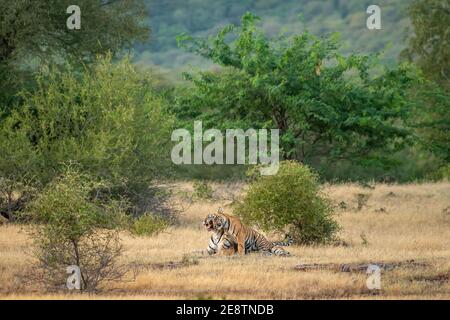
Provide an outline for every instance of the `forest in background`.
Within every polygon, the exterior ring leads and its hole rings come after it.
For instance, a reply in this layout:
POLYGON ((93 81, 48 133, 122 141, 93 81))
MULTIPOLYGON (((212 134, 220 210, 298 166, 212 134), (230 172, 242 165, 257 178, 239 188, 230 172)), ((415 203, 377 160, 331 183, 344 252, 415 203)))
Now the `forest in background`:
POLYGON ((412 0, 385 0, 376 2, 382 9, 382 29, 375 32, 368 32, 366 25, 366 8, 373 3, 367 0, 343 0, 315 1, 301 0, 297 1, 257 0, 230 1, 222 0, 211 1, 191 0, 173 0, 167 1, 145 0, 145 5, 148 11, 146 22, 151 28, 151 35, 148 42, 135 45, 136 54, 135 60, 138 64, 159 66, 162 72, 176 80, 180 79, 179 69, 185 70, 189 65, 196 67, 211 67, 211 63, 193 54, 184 51, 177 46, 176 37, 183 32, 196 36, 208 36, 214 34, 219 29, 228 24, 239 24, 241 16, 246 12, 251 12, 262 18, 261 25, 269 37, 275 37, 282 33, 290 35, 302 32, 306 28, 315 35, 321 35, 333 32, 339 32, 344 45, 342 51, 347 54, 352 52, 371 53, 377 52, 382 54, 382 62, 392 65, 396 62, 401 51, 406 46, 405 42, 407 35, 412 31, 407 9, 412 0))

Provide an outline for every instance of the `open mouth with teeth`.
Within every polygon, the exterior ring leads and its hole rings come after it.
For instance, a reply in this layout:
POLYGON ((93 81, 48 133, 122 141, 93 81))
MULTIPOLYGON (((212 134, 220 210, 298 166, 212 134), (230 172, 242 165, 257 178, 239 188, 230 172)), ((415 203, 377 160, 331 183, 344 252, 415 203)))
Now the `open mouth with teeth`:
POLYGON ((206 228, 208 231, 212 231, 214 229, 213 222, 212 220, 205 220, 207 221, 203 221, 205 222, 203 223, 206 228))

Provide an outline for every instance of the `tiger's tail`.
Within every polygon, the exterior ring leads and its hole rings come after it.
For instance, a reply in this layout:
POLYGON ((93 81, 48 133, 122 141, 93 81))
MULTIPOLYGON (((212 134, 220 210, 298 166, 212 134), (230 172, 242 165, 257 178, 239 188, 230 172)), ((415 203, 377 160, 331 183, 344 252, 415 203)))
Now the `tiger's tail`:
POLYGON ((288 234, 286 234, 285 239, 282 241, 278 241, 272 242, 274 246, 291 246, 289 245, 293 244, 294 240, 292 236, 288 234))
POLYGON ((270 253, 278 256, 290 256, 290 253, 286 251, 282 248, 277 246, 275 246, 271 248, 270 253))

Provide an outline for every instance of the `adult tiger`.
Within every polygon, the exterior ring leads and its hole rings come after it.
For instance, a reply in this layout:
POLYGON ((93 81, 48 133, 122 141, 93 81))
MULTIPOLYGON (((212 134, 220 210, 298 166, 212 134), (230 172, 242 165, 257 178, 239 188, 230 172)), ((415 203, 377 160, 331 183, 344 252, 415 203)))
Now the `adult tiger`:
MULTIPOLYGON (((209 230, 214 230, 215 235, 220 235, 221 238, 214 238, 214 233, 210 240, 209 247, 211 247, 211 243, 216 244, 219 250, 222 248, 228 250, 236 241, 237 250, 238 254, 242 255, 251 251, 262 251, 271 254, 283 256, 290 255, 279 245, 290 245, 292 242, 292 237, 287 236, 287 242, 278 242, 274 243, 267 240, 265 237, 255 230, 243 224, 239 218, 225 214, 220 207, 216 215, 208 215, 207 219, 209 224, 209 230)), ((229 255, 232 252, 228 251, 229 255)))

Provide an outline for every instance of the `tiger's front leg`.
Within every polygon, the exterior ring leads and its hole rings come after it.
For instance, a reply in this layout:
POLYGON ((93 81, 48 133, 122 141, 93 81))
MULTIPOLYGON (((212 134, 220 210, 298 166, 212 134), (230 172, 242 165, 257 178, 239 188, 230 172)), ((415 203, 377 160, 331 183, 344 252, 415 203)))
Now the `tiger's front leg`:
POLYGON ((234 255, 237 251, 237 242, 235 238, 233 236, 226 234, 222 239, 219 245, 220 251, 220 255, 225 256, 229 256, 234 255))
POLYGON ((243 234, 239 234, 237 238, 237 250, 239 255, 245 255, 245 236, 243 234))
POLYGON ((227 248, 222 248, 220 251, 220 255, 225 256, 231 256, 235 254, 235 250, 231 249, 233 248, 225 249, 227 248))

